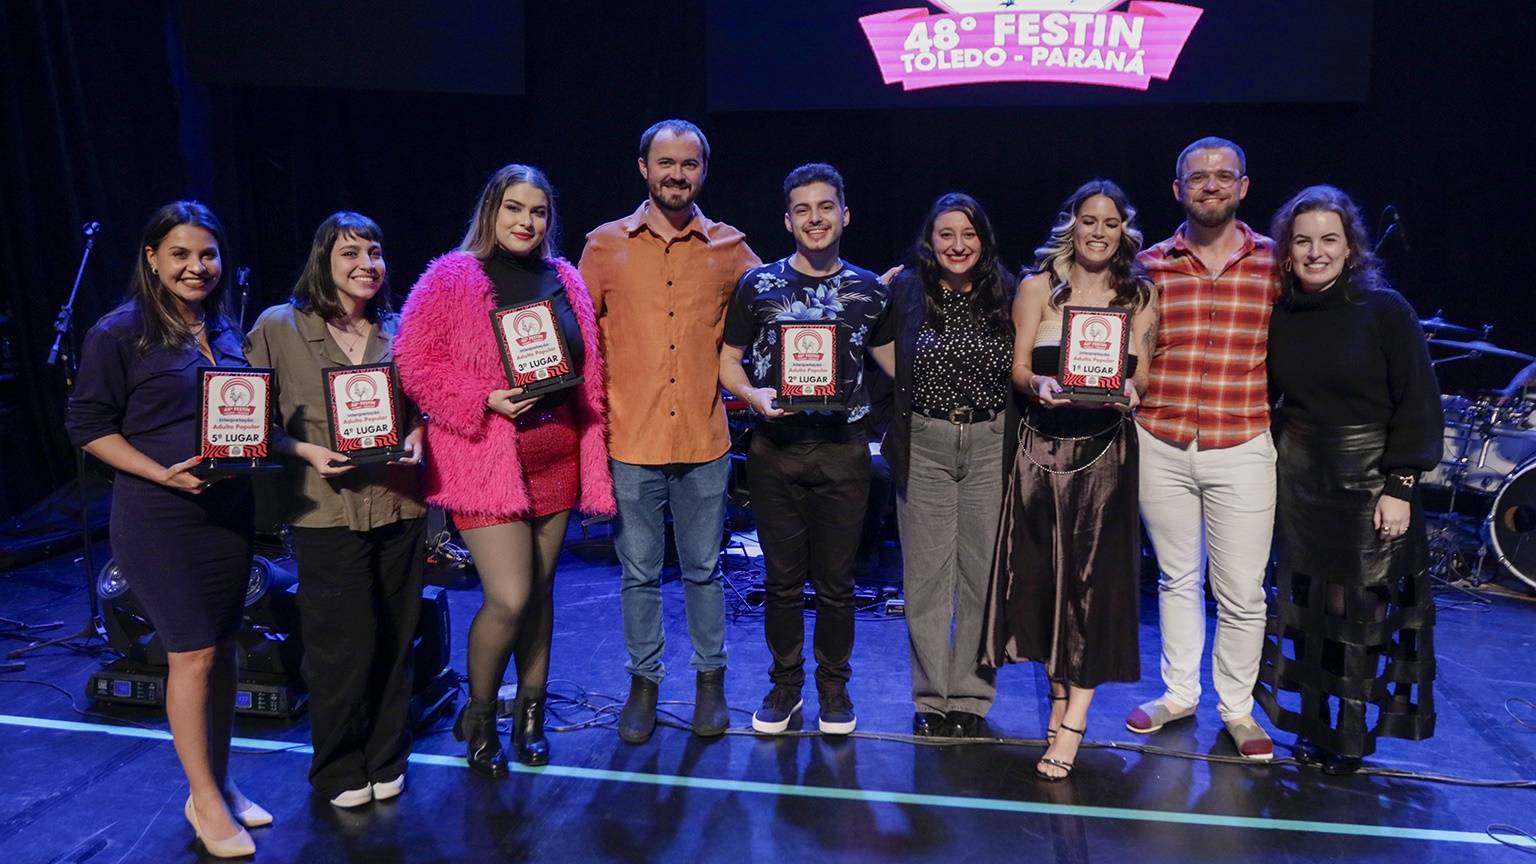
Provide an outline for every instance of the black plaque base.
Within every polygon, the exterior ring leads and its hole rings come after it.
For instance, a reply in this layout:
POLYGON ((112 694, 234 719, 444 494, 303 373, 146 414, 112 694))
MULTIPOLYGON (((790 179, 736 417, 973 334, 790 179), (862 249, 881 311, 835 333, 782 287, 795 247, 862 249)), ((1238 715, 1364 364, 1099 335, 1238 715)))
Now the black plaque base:
POLYGON ((826 397, 776 397, 772 402, 772 407, 788 413, 817 411, 826 412, 847 412, 851 409, 846 404, 836 401, 831 401, 826 397))
POLYGON ((333 460, 329 463, 334 467, 339 467, 343 465, 366 465, 387 462, 402 458, 408 455, 408 451, 402 448, 392 448, 357 451, 346 454, 348 461, 339 464, 333 460))
POLYGON ((1056 398, 1074 402, 1105 404, 1129 404, 1129 397, 1122 391, 1098 389, 1064 389, 1057 394, 1056 398))
POLYGON ((548 393, 570 388, 583 383, 584 377, 581 373, 573 376, 551 379, 527 385, 522 393, 511 397, 512 402, 522 402, 538 398, 548 393))
POLYGON ((191 468, 192 475, 205 477, 213 475, 250 474, 280 470, 284 466, 279 462, 260 457, 261 458, 212 458, 206 459, 191 468))

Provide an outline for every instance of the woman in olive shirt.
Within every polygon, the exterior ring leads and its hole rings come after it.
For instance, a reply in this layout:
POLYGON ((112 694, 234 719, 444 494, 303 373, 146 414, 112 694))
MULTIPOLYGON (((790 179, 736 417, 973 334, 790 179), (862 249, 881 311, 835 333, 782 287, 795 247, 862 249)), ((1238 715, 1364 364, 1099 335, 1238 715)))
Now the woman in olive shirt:
POLYGON ((275 450, 293 458, 281 498, 299 568, 299 596, 304 644, 303 674, 309 686, 313 758, 309 777, 314 788, 338 807, 353 807, 400 794, 411 741, 407 715, 411 686, 410 653, 420 606, 425 515, 416 466, 422 456, 422 430, 411 407, 403 413, 413 427, 402 442, 408 454, 392 464, 352 465, 331 449, 321 369, 390 362, 397 315, 392 314, 379 226, 363 215, 343 211, 321 223, 290 302, 266 309, 248 336, 246 353, 253 365, 275 368, 275 450))

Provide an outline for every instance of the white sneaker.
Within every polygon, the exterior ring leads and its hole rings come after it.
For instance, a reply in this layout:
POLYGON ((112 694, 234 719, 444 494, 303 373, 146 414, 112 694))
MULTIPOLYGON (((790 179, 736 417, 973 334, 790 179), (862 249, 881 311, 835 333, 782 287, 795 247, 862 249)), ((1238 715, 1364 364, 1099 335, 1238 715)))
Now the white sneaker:
POLYGON ((330 799, 331 804, 340 808, 354 808, 368 803, 374 799, 371 786, 365 785, 356 789, 347 790, 330 799))
POLYGON ((371 792, 374 800, 386 800, 399 796, 403 791, 405 784, 405 776, 403 772, 393 780, 371 783, 371 792))

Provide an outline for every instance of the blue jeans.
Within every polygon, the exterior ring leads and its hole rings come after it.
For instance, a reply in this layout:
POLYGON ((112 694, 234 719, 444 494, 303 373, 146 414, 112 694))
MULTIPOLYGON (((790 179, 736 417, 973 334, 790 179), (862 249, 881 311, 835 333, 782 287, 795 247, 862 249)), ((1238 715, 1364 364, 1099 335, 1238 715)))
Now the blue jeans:
POLYGON ((661 605, 661 574, 664 558, 664 508, 670 507, 684 590, 684 607, 693 651, 691 665, 696 670, 722 669, 726 665, 723 585, 718 567, 729 466, 729 453, 709 462, 696 464, 636 465, 610 460, 618 511, 615 547, 622 566, 621 607, 629 673, 660 683, 666 673, 661 659, 665 642, 661 605))

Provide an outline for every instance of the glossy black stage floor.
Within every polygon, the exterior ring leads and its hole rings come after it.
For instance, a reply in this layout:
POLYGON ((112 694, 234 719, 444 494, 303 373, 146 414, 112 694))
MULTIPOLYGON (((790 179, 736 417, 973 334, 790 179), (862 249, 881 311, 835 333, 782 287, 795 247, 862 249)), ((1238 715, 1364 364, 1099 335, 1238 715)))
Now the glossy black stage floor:
MULTIPOLYGON (((630 746, 599 725, 551 735, 553 764, 496 782, 470 774, 444 720, 419 740, 402 798, 344 812, 309 796, 305 722, 240 721, 233 769, 244 791, 276 814, 276 825, 254 831, 261 862, 655 861, 1213 861, 1520 861, 1536 844, 1493 824, 1536 832, 1536 789, 1457 784, 1380 772, 1333 778, 1281 758, 1269 765, 1233 764, 1209 691, 1196 720, 1141 739, 1121 725, 1128 708, 1157 693, 1156 602, 1150 584, 1143 592, 1143 683, 1103 688, 1090 716, 1089 739, 1070 781, 1050 785, 1032 776, 1041 748, 1031 743, 916 744, 905 737, 911 718, 905 626, 901 618, 859 620, 853 687, 860 732, 845 741, 816 736, 814 698, 808 689, 807 732, 768 739, 750 733, 749 716, 768 686, 760 618, 746 612, 730 625, 728 691, 736 719, 730 735, 705 743, 679 728, 661 728, 646 745, 630 746), (1170 751, 1166 756, 1124 747, 1143 744, 1170 751)), ((161 713, 87 704, 83 683, 100 661, 61 649, 28 658, 28 669, 0 675, 0 858, 7 864, 157 864, 198 858, 180 809, 186 794, 161 713), (69 702, 100 713, 82 717, 69 702)), ((1438 735, 1426 743, 1385 741, 1371 767, 1493 781, 1536 779, 1536 605, 1527 594, 1494 588, 1475 599, 1455 591, 1440 596, 1438 735)), ((566 554, 558 581, 552 691, 586 702, 562 706, 552 725, 603 721, 591 709, 623 696, 626 686, 615 567, 566 554)), ((78 566, 63 558, 0 575, 0 617, 78 622, 85 609, 78 566)), ((1047 705, 1045 679, 1035 666, 1004 669, 989 729, 1000 738, 1038 739, 1047 705)), ((679 585, 665 589, 670 677, 661 690, 665 708, 687 718, 692 685, 679 585)), ((480 595, 472 584, 451 592, 455 668, 463 670, 464 633, 480 595)))

